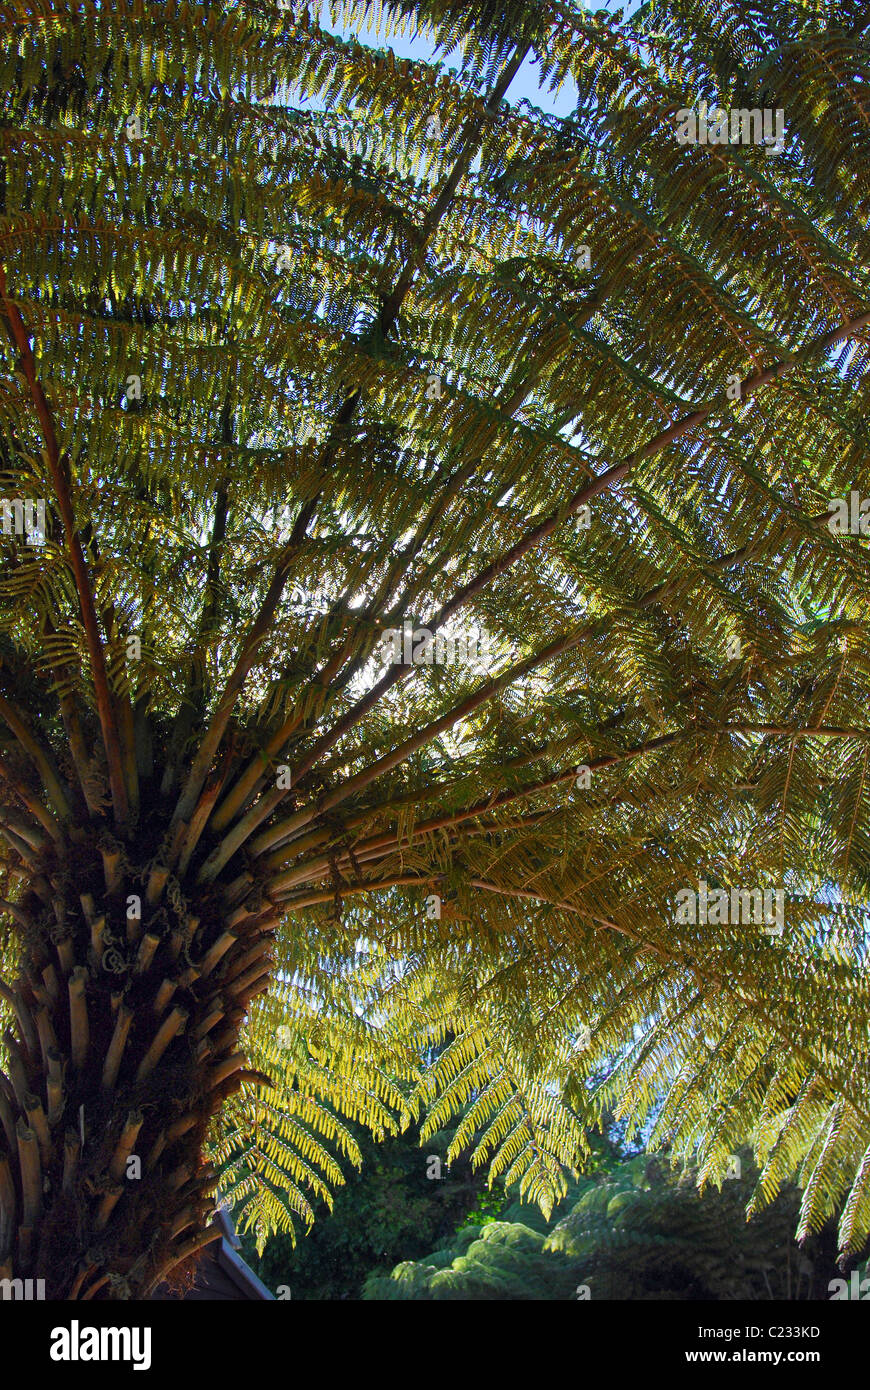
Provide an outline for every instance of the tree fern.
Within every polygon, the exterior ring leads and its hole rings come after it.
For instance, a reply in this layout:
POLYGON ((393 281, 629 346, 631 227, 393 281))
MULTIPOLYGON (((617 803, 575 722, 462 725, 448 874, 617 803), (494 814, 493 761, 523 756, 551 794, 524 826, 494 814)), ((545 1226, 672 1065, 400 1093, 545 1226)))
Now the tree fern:
POLYGON ((331 33, 347 6, 19 0, 0 6, 2 109, 0 496, 46 503, 45 544, 0 533, 0 741, 4 1047, 0 1270, 45 1276, 54 1297, 141 1296, 201 1247, 216 1191, 234 1195, 255 1232, 302 1219, 353 1151, 344 1118, 386 1133, 427 1107, 433 1124, 454 1113, 476 1155, 548 1208, 583 1158, 586 1130, 615 1105, 716 1177, 737 1141, 753 1141, 763 1164, 757 1204, 795 1172, 806 1186, 802 1231, 842 1207, 844 1251, 867 1237, 866 755, 868 750, 867 539, 828 530, 829 504, 862 483, 868 373, 867 28, 856 5, 771 0, 762 10, 671 0, 623 21, 562 0, 466 5, 440 0, 377 10, 379 42, 416 20, 461 63, 454 74, 331 33), (676 112, 699 103, 785 111, 785 148, 678 143, 676 112), (679 920, 676 894, 705 884, 784 893, 786 930, 679 920), (487 630, 487 663, 418 664, 385 656, 384 635, 409 628, 433 637, 487 630), (553 90, 573 80, 579 103, 569 118, 510 103, 511 84, 528 56, 553 90), (147 1178, 126 1176, 131 1143, 147 1178))

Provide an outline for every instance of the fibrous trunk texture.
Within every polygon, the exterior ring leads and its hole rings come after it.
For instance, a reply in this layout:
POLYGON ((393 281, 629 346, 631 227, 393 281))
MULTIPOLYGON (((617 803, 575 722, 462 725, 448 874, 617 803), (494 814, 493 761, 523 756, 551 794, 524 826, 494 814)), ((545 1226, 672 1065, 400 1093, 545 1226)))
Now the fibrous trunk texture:
POLYGON ((252 998, 267 988, 273 907, 256 888, 242 904, 229 902, 218 884, 190 898, 151 845, 134 864, 131 849, 106 829, 77 831, 71 843, 27 855, 30 887, 15 909, 24 945, 20 978, 0 983, 0 991, 16 1022, 7 1033, 8 1075, 0 1071, 0 1278, 44 1279, 47 1299, 145 1298, 170 1271, 194 1256, 214 1233, 205 1230, 212 1216, 216 1173, 201 1160, 207 1124, 225 1097, 241 1085, 247 1074, 238 1044, 240 1026, 252 998))

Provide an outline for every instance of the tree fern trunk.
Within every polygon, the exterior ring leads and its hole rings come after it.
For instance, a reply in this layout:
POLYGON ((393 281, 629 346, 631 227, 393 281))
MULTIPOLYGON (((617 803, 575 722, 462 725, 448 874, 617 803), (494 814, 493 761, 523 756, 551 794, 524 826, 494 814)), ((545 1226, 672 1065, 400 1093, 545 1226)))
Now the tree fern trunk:
POLYGON ((31 873, 29 890, 15 909, 24 944, 20 978, 0 987, 16 1023, 5 1035, 10 1075, 0 1074, 0 1277, 45 1279, 46 1298, 146 1297, 162 1277, 206 1243, 217 1174, 202 1162, 202 1145, 210 1117, 247 1074, 237 1041, 249 1000, 267 987, 273 909, 257 891, 246 905, 233 907, 218 884, 190 898, 146 843, 138 864, 107 829, 36 854, 25 853, 31 873))

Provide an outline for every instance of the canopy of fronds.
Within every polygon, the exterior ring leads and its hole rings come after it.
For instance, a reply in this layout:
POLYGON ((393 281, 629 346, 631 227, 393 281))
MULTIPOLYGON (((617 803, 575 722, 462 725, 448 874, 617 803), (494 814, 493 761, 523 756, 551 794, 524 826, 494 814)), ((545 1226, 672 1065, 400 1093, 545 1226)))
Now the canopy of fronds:
POLYGON ((274 1086, 248 1086, 225 1109, 215 1150, 257 1230, 301 1216, 356 1151, 342 1115, 386 1131, 417 1111, 433 1131, 460 1115, 457 1143, 548 1211, 583 1160, 587 1128, 614 1105, 719 1182, 738 1143, 750 1139, 761 1163, 756 1205, 795 1173, 805 1189, 802 1233, 842 1211, 842 1247, 855 1248, 870 1230, 870 1056, 866 897, 870 884, 868 542, 827 528, 829 502, 867 484, 867 409, 870 402, 870 20, 862 3, 668 1, 626 19, 587 12, 578 0, 372 5, 23 0, 0 5, 2 106, 0 497, 47 499, 46 544, 0 534, 0 736, 9 845, 41 783, 14 727, 20 709, 91 808, 129 829, 148 806, 166 805, 174 827, 203 812, 188 860, 199 885, 249 875, 283 906, 274 988, 250 1015, 248 1053, 274 1086), (678 921, 677 893, 700 884, 784 892, 784 928, 678 921), (702 108, 783 110, 784 146, 680 144, 677 112, 702 108), (413 665, 377 655, 383 632, 408 626, 449 635, 489 634, 487 661, 413 665), (418 22, 462 63, 452 72, 333 34, 366 17, 383 43, 418 22), (566 119, 511 101, 511 80, 529 57, 554 90, 572 79, 579 104, 566 119))

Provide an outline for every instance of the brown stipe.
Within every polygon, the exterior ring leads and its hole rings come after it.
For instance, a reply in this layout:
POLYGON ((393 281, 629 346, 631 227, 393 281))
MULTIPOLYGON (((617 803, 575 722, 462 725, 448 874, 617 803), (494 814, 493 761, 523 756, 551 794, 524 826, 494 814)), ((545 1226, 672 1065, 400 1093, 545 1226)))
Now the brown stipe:
POLYGON ((89 1029, 85 990, 89 976, 86 968, 79 966, 72 971, 68 986, 70 1014, 71 1060, 74 1068, 78 1071, 82 1071, 86 1063, 89 1045, 89 1029))
POLYGON ((108 1091, 114 1089, 133 1017, 132 1010, 124 1004, 120 1003, 118 1010, 114 1029, 104 1063, 102 1078, 102 1087, 108 1091))
POLYGON ((140 1064, 136 1074, 136 1082, 139 1083, 149 1076, 172 1041, 187 1022, 188 1012, 176 1006, 160 1026, 153 1040, 140 1064))

